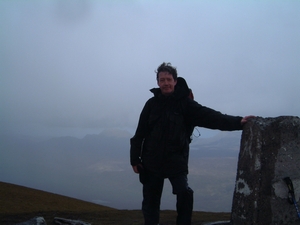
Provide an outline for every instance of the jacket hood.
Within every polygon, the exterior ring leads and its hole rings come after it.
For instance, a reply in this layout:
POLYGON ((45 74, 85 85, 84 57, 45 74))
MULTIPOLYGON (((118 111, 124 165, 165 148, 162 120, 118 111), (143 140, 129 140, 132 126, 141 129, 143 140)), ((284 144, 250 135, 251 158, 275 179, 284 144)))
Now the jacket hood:
MULTIPOLYGON (((178 99, 188 97, 190 96, 191 90, 188 86, 184 78, 180 77, 178 77, 177 80, 177 84, 175 85, 175 89, 173 94, 170 96, 173 96, 178 99)), ((155 97, 163 97, 162 93, 161 92, 160 88, 153 88, 149 90, 154 94, 155 97)))

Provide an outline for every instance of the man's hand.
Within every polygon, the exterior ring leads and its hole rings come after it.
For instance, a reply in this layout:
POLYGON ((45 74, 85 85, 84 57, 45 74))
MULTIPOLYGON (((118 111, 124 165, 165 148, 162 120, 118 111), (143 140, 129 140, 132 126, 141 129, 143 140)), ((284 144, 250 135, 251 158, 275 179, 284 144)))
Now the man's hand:
POLYGON ((249 119, 254 118, 257 116, 250 115, 248 116, 244 116, 246 117, 242 118, 241 123, 243 125, 248 122, 249 119))
POLYGON ((139 173, 138 168, 138 166, 142 166, 139 164, 138 165, 132 166, 133 170, 135 173, 139 173))

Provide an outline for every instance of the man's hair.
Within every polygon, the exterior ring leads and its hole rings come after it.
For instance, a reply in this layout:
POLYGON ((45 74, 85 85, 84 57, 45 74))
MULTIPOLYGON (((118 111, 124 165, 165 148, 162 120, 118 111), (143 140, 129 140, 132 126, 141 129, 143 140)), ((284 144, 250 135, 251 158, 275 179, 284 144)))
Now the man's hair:
POLYGON ((156 78, 158 82, 159 74, 161 72, 170 72, 168 73, 172 74, 174 80, 176 81, 177 79, 177 72, 176 68, 171 65, 171 63, 164 63, 166 62, 163 63, 159 66, 155 72, 156 72, 156 78))

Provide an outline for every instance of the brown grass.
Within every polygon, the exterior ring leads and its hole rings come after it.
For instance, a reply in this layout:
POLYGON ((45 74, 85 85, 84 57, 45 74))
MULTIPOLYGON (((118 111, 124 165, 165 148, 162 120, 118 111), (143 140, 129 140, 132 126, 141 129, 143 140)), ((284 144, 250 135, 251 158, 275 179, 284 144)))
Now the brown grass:
MULTIPOLYGON (((72 198, 38 190, 12 184, 0 182, 0 224, 10 225, 28 220, 36 216, 40 216, 44 217, 48 225, 56 224, 53 221, 54 217, 60 217, 68 219, 80 220, 91 223, 94 225, 143 225, 143 217, 140 210, 119 210, 95 204, 72 198)), ((193 225, 199 225, 205 222, 229 220, 231 214, 225 213, 193 212, 193 225)), ((168 210, 161 211, 161 223, 164 225, 171 225, 175 224, 176 212, 168 210)))

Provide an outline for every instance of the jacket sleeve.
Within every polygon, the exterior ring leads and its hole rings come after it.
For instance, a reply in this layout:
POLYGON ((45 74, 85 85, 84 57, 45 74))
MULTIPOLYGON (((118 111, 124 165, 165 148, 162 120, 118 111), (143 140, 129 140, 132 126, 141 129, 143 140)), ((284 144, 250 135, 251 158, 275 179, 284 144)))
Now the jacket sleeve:
POLYGON ((195 126, 197 126, 212 129, 217 129, 223 131, 243 130, 242 129, 242 125, 241 123, 242 117, 238 116, 234 116, 223 114, 220 112, 207 107, 203 106, 195 101, 189 99, 188 104, 188 118, 189 122, 195 126))
POLYGON ((148 124, 148 120, 150 112, 150 98, 146 103, 140 115, 138 125, 135 134, 130 140, 130 162, 132 166, 134 166, 142 162, 140 158, 141 156, 143 142, 148 132, 149 128, 148 124))

